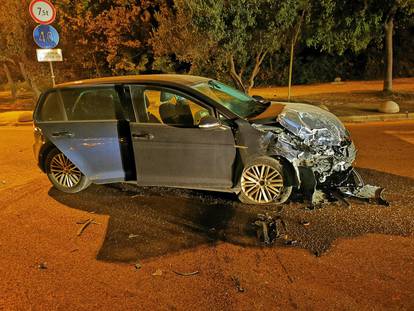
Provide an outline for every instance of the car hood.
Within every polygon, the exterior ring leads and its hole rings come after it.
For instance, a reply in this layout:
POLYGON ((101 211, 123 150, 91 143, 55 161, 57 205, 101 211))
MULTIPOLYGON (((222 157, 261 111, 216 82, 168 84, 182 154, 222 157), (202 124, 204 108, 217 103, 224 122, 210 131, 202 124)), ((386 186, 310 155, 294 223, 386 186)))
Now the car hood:
POLYGON ((273 123, 276 121, 287 130, 302 140, 307 145, 315 145, 338 146, 342 145, 344 141, 350 141, 349 133, 340 120, 333 114, 323 109, 312 105, 297 103, 288 103, 272 102, 270 106, 260 115, 256 117, 253 123, 273 123), (267 120, 270 122, 263 122, 267 120))

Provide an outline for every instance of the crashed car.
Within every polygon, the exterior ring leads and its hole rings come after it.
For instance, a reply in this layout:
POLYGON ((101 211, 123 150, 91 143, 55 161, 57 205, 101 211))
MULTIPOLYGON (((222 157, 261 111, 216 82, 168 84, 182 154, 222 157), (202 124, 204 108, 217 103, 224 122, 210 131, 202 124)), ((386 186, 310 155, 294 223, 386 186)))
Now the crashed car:
POLYGON ((39 166, 57 189, 70 193, 76 193, 88 187, 91 183, 100 184, 119 182, 133 183, 142 186, 165 186, 237 193, 242 202, 252 204, 285 203, 294 191, 301 192, 315 204, 322 202, 330 190, 367 199, 379 196, 382 188, 364 185, 361 179, 352 166, 356 155, 356 149, 345 126, 332 114, 315 106, 293 103, 271 102, 249 96, 220 82, 208 78, 186 75, 167 75, 161 74, 100 78, 60 84, 42 94, 34 112, 34 153, 39 166))

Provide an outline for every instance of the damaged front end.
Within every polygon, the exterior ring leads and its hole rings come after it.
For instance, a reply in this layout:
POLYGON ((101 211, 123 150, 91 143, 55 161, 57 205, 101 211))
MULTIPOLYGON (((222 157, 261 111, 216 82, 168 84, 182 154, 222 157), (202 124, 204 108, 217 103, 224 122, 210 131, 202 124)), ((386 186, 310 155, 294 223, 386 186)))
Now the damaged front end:
POLYGON ((282 157, 290 162, 295 169, 298 185, 307 199, 311 201, 313 206, 318 206, 333 197, 346 203, 344 196, 351 196, 368 200, 375 199, 378 204, 389 205, 382 197, 383 188, 364 184, 362 179, 352 166, 356 156, 356 149, 347 130, 338 118, 329 112, 314 106, 302 104, 286 104, 274 123, 252 124, 256 129, 262 132, 260 144, 267 154, 282 157))

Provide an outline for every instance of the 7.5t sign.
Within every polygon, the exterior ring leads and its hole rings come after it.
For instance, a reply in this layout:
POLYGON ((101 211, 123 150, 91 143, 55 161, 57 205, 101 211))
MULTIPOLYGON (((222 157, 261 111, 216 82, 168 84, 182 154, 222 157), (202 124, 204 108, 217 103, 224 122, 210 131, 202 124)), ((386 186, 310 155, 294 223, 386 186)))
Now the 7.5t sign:
POLYGON ((35 0, 30 3, 29 10, 31 16, 37 23, 47 25, 47 24, 51 24, 55 19, 56 15, 56 11, 53 5, 47 0, 35 0))

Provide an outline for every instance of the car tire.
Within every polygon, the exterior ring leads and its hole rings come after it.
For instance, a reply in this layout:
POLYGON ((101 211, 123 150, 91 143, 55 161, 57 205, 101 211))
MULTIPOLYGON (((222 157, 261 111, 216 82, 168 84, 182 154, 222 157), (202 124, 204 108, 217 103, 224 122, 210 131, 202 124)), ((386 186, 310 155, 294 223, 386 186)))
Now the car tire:
POLYGON ((57 148, 53 148, 46 156, 45 165, 47 175, 50 181, 55 188, 63 192, 70 193, 76 193, 81 191, 87 188, 91 183, 89 179, 57 148))
POLYGON ((288 172, 278 160, 270 157, 263 156, 253 160, 246 165, 240 177, 240 182, 241 190, 239 194, 239 199, 242 203, 251 204, 282 204, 288 200, 292 192, 293 187, 287 184, 288 178, 288 172))

